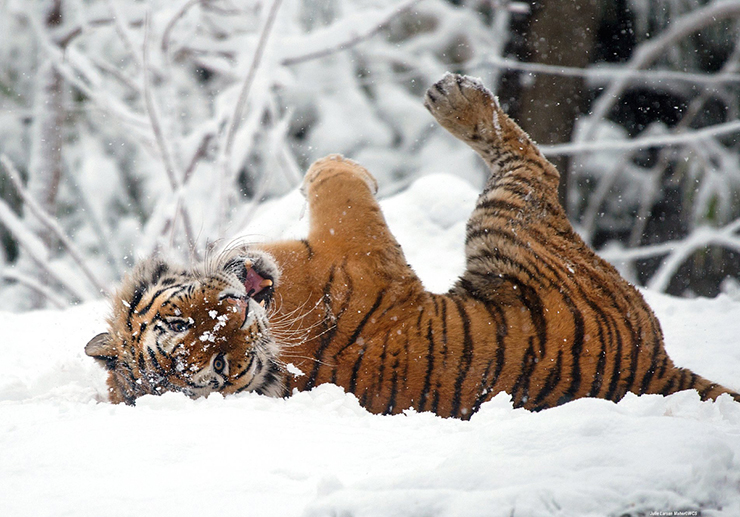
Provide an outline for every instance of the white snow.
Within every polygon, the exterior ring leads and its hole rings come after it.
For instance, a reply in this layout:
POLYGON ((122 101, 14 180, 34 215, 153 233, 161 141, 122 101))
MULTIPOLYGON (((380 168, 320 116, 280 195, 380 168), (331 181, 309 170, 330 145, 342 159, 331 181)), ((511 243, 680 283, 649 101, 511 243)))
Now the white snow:
MULTIPOLYGON (((328 384, 282 401, 252 394, 191 400, 177 394, 141 398, 135 408, 105 403, 105 373, 83 351, 86 342, 105 327, 106 304, 98 301, 66 310, 0 314, 0 516, 167 516, 231 514, 249 516, 523 516, 640 515, 681 510, 702 511, 702 515, 740 516, 740 405, 725 397, 716 402, 701 402, 695 392, 684 392, 667 397, 630 395, 618 404, 585 398, 538 414, 512 408, 505 395, 498 395, 467 422, 414 413, 389 417, 372 415, 361 408, 355 398, 328 384)), ((464 222, 477 194, 473 188, 451 176, 435 175, 423 178, 401 194, 382 202, 388 221, 424 282, 433 290, 444 291, 461 269, 464 222)), ((738 338, 740 303, 727 297, 687 300, 646 292, 664 327, 668 351, 677 363, 735 389, 740 389, 740 348, 738 338)), ((296 236, 305 231, 299 194, 293 193, 262 208, 245 235, 296 236)))

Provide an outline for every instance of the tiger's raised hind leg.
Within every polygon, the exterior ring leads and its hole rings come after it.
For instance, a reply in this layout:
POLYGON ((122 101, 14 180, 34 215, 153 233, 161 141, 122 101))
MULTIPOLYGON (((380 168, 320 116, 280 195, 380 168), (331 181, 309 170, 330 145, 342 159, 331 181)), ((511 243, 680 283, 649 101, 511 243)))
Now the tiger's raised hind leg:
POLYGON ((560 404, 579 397, 588 396, 618 401, 626 392, 667 394, 686 389, 696 389, 704 400, 727 392, 740 402, 740 395, 673 364, 664 348, 661 328, 655 315, 637 290, 619 275, 615 269, 595 254, 573 230, 557 198, 559 175, 521 128, 503 112, 494 96, 477 79, 448 74, 427 91, 425 105, 441 125, 476 151, 492 170, 467 225, 466 242, 466 270, 450 293, 463 298, 470 297, 509 312, 528 315, 521 330, 536 333, 530 338, 510 342, 511 346, 527 349, 517 373, 520 379, 511 389, 515 403, 534 409, 560 404))
POLYGON ((496 99, 479 81, 463 76, 448 74, 429 89, 424 104, 439 123, 453 135, 466 143, 479 154, 490 168, 491 173, 468 222, 466 240, 467 270, 458 287, 466 289, 476 296, 502 295, 500 286, 504 278, 512 279, 530 285, 531 276, 518 265, 538 258, 536 241, 545 241, 554 247, 584 247, 583 243, 573 231, 558 200, 557 194, 559 175, 554 166, 547 161, 527 135, 503 112, 496 99), (527 236, 534 229, 545 235, 527 236))

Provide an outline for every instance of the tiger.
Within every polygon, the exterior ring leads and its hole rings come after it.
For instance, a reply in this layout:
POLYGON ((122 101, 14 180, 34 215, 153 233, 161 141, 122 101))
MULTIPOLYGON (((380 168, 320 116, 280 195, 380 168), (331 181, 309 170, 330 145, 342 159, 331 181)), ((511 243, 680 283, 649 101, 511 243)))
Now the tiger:
POLYGON ((467 420, 498 393, 506 392, 515 406, 538 412, 586 396, 618 402, 626 393, 666 395, 693 388, 704 401, 725 394, 740 402, 739 394, 674 364, 665 351, 660 323, 638 290, 591 250, 573 229, 558 199, 559 173, 527 135, 501 108, 495 96, 477 79, 449 73, 426 91, 424 105, 442 127, 475 150, 491 171, 465 228, 465 270, 446 294, 427 292, 387 225, 376 198, 378 183, 363 166, 336 154, 316 161, 308 170, 301 188, 308 204, 309 230, 305 239, 236 246, 203 266, 187 270, 150 260, 136 270, 117 293, 108 332, 92 338, 85 351, 108 368, 110 401, 132 404, 138 396, 176 390, 192 396, 250 391, 281 397, 329 382, 356 396, 362 407, 375 414, 395 414, 411 410, 467 420))

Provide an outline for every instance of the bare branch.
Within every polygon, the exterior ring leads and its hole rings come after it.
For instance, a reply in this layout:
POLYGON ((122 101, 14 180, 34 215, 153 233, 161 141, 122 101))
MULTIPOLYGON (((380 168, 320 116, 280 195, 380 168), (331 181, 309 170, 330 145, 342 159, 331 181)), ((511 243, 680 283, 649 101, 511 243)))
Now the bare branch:
POLYGON ((714 245, 740 252, 740 236, 736 233, 740 228, 740 218, 722 228, 702 227, 695 230, 684 239, 631 249, 612 249, 599 251, 599 255, 612 263, 627 262, 664 255, 668 255, 658 270, 652 277, 648 284, 648 288, 660 291, 665 291, 681 264, 696 251, 714 245))
POLYGON ((4 279, 17 282, 33 290, 44 297, 55 306, 61 309, 66 307, 70 304, 68 301, 60 297, 50 289, 36 280, 13 269, 4 269, 1 274, 4 279))
POLYGON ((147 114, 159 149, 163 164, 173 192, 176 192, 180 188, 180 184, 164 135, 160 122, 159 115, 151 89, 149 63, 150 12, 147 11, 145 22, 145 27, 143 48, 144 84, 144 96, 147 114))
POLYGON ((652 70, 624 69, 620 67, 606 67, 582 68, 561 66, 538 63, 526 63, 511 59, 492 56, 486 56, 483 62, 477 65, 472 65, 471 68, 490 67, 527 72, 537 74, 543 74, 570 77, 578 77, 596 81, 605 80, 626 79, 633 83, 638 81, 660 83, 669 81, 684 82, 712 86, 719 84, 740 82, 740 74, 730 73, 699 74, 668 70, 652 70))
POLYGON ((3 199, 0 198, 0 220, 15 238, 17 242, 40 269, 44 271, 49 277, 60 285, 65 289, 77 300, 88 300, 91 298, 78 289, 75 285, 62 275, 57 272, 50 264, 50 252, 46 246, 42 241, 26 228, 24 224, 12 210, 3 199))
POLYGON ((21 197, 25 205, 38 220, 48 229, 53 233, 62 245, 68 252, 83 273, 98 292, 105 294, 107 291, 103 284, 92 272, 89 268, 82 254, 77 247, 68 237, 64 231, 55 220, 51 218, 33 197, 29 196, 22 183, 20 175, 6 155, 2 154, 0 157, 0 162, 4 166, 9 177, 14 185, 17 192, 21 197))
POLYGON ((44 47, 55 68, 68 82, 79 90, 105 111, 115 116, 120 120, 136 129, 140 135, 142 129, 148 129, 148 124, 144 117, 130 111, 127 106, 110 96, 100 92, 96 85, 88 76, 82 67, 71 66, 76 54, 70 51, 66 57, 61 49, 50 41, 36 22, 32 18, 32 22, 36 30, 36 34, 39 40, 44 47), (92 87, 79 77, 84 78, 92 83, 92 87))
MULTIPOLYGON (((591 242, 596 223, 596 218, 602 203, 620 175, 624 172, 631 159, 631 154, 626 154, 621 157, 617 166, 610 169, 599 178, 597 189, 589 198, 587 207, 582 218, 583 236, 587 242, 591 242)), ((652 189, 645 189, 641 197, 641 205, 635 220, 635 224, 632 229, 629 241, 630 247, 638 246, 643 234, 652 205, 658 178, 662 177, 670 162, 672 150, 662 149, 658 164, 651 169, 649 182, 652 189)), ((692 99, 682 119, 673 129, 675 134, 684 133, 700 112, 704 105, 710 97, 712 90, 706 85, 700 95, 692 99)), ((721 70, 715 77, 719 79, 725 76, 730 76, 737 70, 740 59, 740 40, 735 45, 733 53, 726 61, 721 70)), ((693 139, 685 143, 693 144, 693 139)))
POLYGON ((110 75, 133 92, 140 93, 140 86, 136 84, 133 80, 114 66, 94 56, 90 56, 90 61, 100 70, 110 75))
POLYGON ((188 182, 198 163, 206 156, 209 145, 215 134, 209 132, 204 134, 197 149, 196 150, 184 172, 182 181, 184 185, 188 182))
POLYGON ((273 0, 273 1, 264 26, 261 33, 248 71, 242 86, 232 117, 226 136, 226 141, 225 148, 227 156, 230 156, 234 141, 236 132, 238 128, 242 113, 248 99, 250 91, 263 56, 267 41, 271 32, 279 8, 282 0, 273 0))
POLYGON ((118 35, 127 51, 132 58, 138 70, 144 70, 144 65, 138 52, 135 51, 135 47, 129 33, 128 27, 124 25, 123 20, 124 18, 113 1, 111 0, 107 0, 108 7, 113 15, 113 19, 116 32, 118 35))
POLYGON ((244 108, 249 97, 250 91, 261 62, 268 39, 275 22, 276 16, 282 0, 273 0, 253 55, 251 63, 241 89, 226 135, 220 158, 222 172, 221 197, 221 219, 225 219, 225 215, 228 208, 228 203, 226 195, 230 178, 230 161, 234 142, 244 108))
POLYGON ((161 50, 166 57, 169 53, 170 41, 170 36, 172 31, 179 20, 183 18, 192 7, 202 2, 202 0, 188 0, 176 13, 168 23, 163 33, 160 46, 161 46, 161 50))
MULTIPOLYGON (((659 36, 640 45, 625 68, 625 72, 642 69, 648 66, 665 53, 667 49, 680 40, 706 27, 724 19, 740 16, 740 2, 717 2, 695 10, 679 18, 665 31, 659 36)), ((617 78, 596 100, 593 107, 589 125, 579 140, 584 141, 592 140, 597 124, 604 119, 614 105, 619 99, 630 81, 629 76, 625 75, 617 78)))
POLYGON ((740 132, 740 121, 736 120, 711 126, 695 131, 687 131, 677 134, 661 136, 639 138, 630 140, 609 140, 589 142, 578 142, 565 144, 545 145, 539 146, 545 156, 569 155, 608 150, 635 150, 653 147, 663 147, 694 143, 699 140, 733 134, 740 132))
MULTIPOLYGON (((116 21, 114 17, 101 17, 85 21, 85 25, 86 26, 78 25, 71 28, 64 28, 64 31, 54 36, 53 40, 55 44, 62 48, 65 48, 70 45, 73 40, 83 34, 85 26, 93 27, 99 27, 108 26, 114 24, 116 21)), ((130 21, 130 25, 135 26, 139 26, 143 23, 143 19, 139 19, 130 21)))
POLYGON ((407 0, 396 9, 373 28, 363 33, 357 34, 343 41, 336 43, 329 47, 319 50, 310 52, 297 56, 284 58, 281 62, 282 65, 289 66, 324 57, 349 49, 371 38, 379 32, 398 16, 410 9, 421 0, 407 0))

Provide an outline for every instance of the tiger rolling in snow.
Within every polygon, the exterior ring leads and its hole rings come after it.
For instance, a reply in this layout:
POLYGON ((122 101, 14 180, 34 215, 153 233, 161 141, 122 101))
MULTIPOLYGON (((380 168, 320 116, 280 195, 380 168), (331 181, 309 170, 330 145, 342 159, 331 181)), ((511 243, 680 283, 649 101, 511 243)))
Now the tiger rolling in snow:
POLYGON ((501 109, 493 95, 474 79, 449 74, 427 91, 425 105, 441 125, 476 151, 490 167, 491 174, 466 227, 466 270, 446 295, 433 294, 424 289, 389 230, 374 196, 377 186, 373 177, 361 166, 335 155, 313 163, 302 185, 311 212, 308 239, 232 249, 204 267, 181 271, 161 262, 145 263, 125 281, 115 300, 109 331, 94 338, 85 350, 108 368, 111 401, 132 403, 141 394, 181 391, 191 395, 252 391, 279 396, 331 382, 356 395, 363 406, 373 413, 394 414, 410 408, 466 419, 500 391, 510 394, 515 405, 537 411, 586 396, 618 401, 628 392, 665 394, 695 388, 704 400, 727 393, 740 402, 740 395, 673 364, 665 351, 659 322, 638 291, 588 248, 571 227, 557 198, 558 173, 526 135, 501 109))

